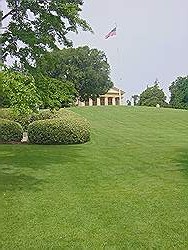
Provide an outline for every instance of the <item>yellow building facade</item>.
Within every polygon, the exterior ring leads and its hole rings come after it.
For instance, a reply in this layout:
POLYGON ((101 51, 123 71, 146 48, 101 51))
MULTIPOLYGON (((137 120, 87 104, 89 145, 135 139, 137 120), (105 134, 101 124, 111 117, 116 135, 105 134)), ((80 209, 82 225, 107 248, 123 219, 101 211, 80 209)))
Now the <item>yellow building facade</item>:
POLYGON ((98 98, 94 100, 90 98, 87 101, 83 102, 82 102, 78 100, 77 103, 78 106, 100 106, 117 105, 121 105, 123 104, 122 99, 123 101, 123 96, 125 93, 124 91, 116 87, 112 87, 105 95, 102 95, 98 98))

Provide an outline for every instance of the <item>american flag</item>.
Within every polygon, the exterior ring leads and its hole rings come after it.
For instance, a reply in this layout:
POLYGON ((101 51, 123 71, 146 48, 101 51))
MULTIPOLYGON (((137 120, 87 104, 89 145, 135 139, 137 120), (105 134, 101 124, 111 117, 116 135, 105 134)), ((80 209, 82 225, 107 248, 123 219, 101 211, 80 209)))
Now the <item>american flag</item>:
POLYGON ((116 27, 110 31, 105 37, 105 39, 107 39, 112 36, 116 35, 116 27))

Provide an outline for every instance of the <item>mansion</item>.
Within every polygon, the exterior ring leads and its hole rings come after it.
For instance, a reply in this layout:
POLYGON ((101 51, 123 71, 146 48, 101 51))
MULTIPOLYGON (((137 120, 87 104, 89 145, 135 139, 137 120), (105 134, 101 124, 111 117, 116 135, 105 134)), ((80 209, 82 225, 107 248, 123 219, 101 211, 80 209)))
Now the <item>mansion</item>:
POLYGON ((120 105, 124 104, 122 102, 123 96, 125 93, 125 92, 121 90, 116 87, 112 87, 106 94, 102 95, 98 98, 94 100, 90 98, 87 101, 83 102, 82 102, 78 100, 76 104, 79 106, 98 106, 115 105, 120 105))

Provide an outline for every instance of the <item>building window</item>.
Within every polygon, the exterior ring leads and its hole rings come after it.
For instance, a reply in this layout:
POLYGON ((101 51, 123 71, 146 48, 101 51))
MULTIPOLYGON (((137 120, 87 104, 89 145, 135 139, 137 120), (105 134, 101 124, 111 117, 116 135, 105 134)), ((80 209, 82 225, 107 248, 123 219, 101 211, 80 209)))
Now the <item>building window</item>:
POLYGON ((108 100, 108 105, 112 105, 112 97, 109 97, 108 100))
POLYGON ((92 100, 93 107, 94 106, 98 105, 97 104, 97 99, 96 99, 92 100))
POLYGON ((119 105, 120 103, 119 97, 116 97, 115 100, 115 105, 119 105))

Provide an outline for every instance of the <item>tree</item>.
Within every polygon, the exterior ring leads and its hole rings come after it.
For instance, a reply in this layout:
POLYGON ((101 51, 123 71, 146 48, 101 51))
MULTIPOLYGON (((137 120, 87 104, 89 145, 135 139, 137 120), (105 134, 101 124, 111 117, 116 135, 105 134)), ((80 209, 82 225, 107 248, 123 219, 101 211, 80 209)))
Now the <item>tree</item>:
POLYGON ((135 107, 138 103, 139 99, 139 95, 133 95, 132 97, 134 104, 135 107))
POLYGON ((129 100, 125 101, 127 102, 127 106, 131 106, 131 101, 129 100))
POLYGON ((77 32, 79 26, 85 30, 91 30, 90 26, 79 16, 83 2, 82 0, 4 0, 7 4, 9 9, 9 13, 3 13, 2 21, 7 17, 11 18, 6 29, 1 38, 3 60, 5 61, 8 55, 19 59, 19 66, 26 68, 35 62, 36 58, 38 58, 47 51, 59 48, 58 47, 57 43, 67 46, 71 46, 72 42, 67 37, 67 32, 77 32))
POLYGON ((52 109, 57 108, 68 106, 74 102, 75 100, 76 93, 77 93, 72 83, 45 76, 41 74, 35 74, 34 76, 35 80, 35 84, 43 107, 52 109))
POLYGON ((174 108, 179 108, 188 109, 188 76, 184 77, 179 77, 173 82, 169 88, 170 92, 171 92, 170 105, 174 108))
POLYGON ((64 82, 57 79, 53 78, 46 77, 40 74, 35 75, 35 79, 31 74, 22 73, 17 71, 9 70, 5 70, 0 73, 0 107, 12 107, 17 112, 21 114, 32 113, 30 112, 35 111, 40 107, 48 108, 52 109, 71 105, 70 104, 75 100, 76 92, 74 85, 67 81, 64 82), (37 81, 37 87, 36 84, 36 79, 37 81))
POLYGON ((41 58, 37 62, 37 71, 40 71, 43 75, 63 81, 68 81, 72 83, 77 91, 77 96, 82 100, 86 100, 89 98, 95 99, 100 95, 106 93, 113 85, 109 75, 110 73, 110 67, 108 63, 104 52, 84 46, 85 47, 72 48, 57 50, 46 54, 41 58))
POLYGON ((11 70, 5 70, 1 72, 0 73, 0 98, 4 104, 6 106, 14 108, 15 111, 20 114, 28 114, 36 110, 39 106, 41 102, 40 102, 39 98, 35 84, 34 78, 29 74, 23 74, 19 72, 15 72, 11 70))
POLYGON ((165 103, 166 97, 162 89, 160 89, 159 84, 155 82, 154 86, 150 87, 147 87, 147 89, 143 91, 140 95, 140 99, 138 103, 139 106, 156 106, 158 104, 163 107, 166 106, 166 101, 165 103))

